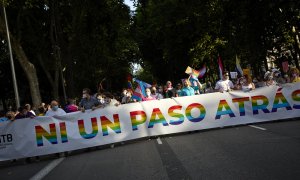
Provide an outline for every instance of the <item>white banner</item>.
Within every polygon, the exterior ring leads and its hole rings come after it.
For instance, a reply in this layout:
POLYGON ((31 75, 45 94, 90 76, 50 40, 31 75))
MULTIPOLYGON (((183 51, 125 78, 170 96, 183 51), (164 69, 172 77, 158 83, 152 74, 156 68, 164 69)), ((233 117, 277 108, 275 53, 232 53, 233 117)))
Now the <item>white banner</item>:
POLYGON ((70 113, 64 116, 56 117, 38 117, 31 119, 30 118, 0 123, 0 161, 43 155, 91 147, 145 137, 150 136, 175 133, 250 123, 292 118, 300 116, 300 83, 295 84, 287 84, 282 88, 275 86, 263 87, 250 92, 233 91, 228 93, 214 93, 198 95, 187 97, 181 97, 121 105, 117 107, 109 107, 92 111, 70 113))

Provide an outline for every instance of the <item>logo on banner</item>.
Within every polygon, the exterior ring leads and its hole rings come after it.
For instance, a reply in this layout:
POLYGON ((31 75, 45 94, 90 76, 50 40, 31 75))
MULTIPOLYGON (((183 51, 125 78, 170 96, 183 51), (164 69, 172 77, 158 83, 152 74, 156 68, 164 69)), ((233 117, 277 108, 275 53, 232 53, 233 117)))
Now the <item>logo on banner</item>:
POLYGON ((13 138, 12 134, 0 134, 0 149, 2 149, 6 148, 6 146, 12 145, 13 139, 13 138))

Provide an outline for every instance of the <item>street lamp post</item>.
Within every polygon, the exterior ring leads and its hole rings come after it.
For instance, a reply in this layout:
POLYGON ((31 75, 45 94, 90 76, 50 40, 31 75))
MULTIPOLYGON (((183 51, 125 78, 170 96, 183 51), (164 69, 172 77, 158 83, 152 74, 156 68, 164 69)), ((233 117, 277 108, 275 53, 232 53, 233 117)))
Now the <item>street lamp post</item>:
POLYGON ((14 64, 12 52, 10 40, 9 30, 7 20, 6 12, 4 4, 4 0, 3 3, 3 8, 5 20, 7 35, 7 40, 9 49, 10 57, 10 61, 12 72, 13 82, 15 97, 16 104, 17 108, 20 107, 19 95, 18 90, 16 79, 14 64))

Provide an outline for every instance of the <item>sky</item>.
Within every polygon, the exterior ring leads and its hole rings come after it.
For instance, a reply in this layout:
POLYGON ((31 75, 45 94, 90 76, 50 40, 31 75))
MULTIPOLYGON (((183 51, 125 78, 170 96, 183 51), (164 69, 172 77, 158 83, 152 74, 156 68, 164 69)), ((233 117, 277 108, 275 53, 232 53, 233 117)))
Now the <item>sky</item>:
POLYGON ((130 8, 131 10, 135 10, 135 7, 133 5, 133 1, 129 0, 126 0, 124 1, 126 5, 127 4, 130 8))

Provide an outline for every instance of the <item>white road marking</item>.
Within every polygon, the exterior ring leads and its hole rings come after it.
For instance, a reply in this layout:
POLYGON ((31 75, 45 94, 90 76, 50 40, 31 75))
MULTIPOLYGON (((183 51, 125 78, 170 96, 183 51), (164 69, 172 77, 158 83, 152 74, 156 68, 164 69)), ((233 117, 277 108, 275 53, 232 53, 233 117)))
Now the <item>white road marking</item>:
POLYGON ((162 142, 159 136, 157 139, 158 144, 162 144, 162 142))
POLYGON ((66 158, 64 157, 54 160, 41 170, 31 178, 29 179, 32 180, 40 180, 42 179, 48 174, 58 165, 66 158))
POLYGON ((250 127, 262 130, 268 130, 266 128, 258 127, 260 126, 249 125, 250 127))

